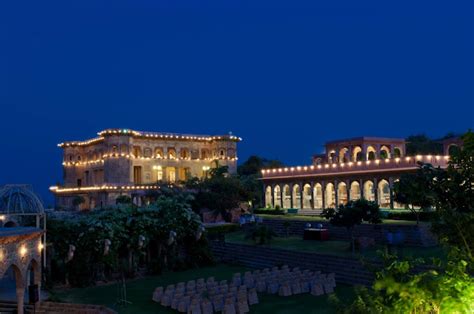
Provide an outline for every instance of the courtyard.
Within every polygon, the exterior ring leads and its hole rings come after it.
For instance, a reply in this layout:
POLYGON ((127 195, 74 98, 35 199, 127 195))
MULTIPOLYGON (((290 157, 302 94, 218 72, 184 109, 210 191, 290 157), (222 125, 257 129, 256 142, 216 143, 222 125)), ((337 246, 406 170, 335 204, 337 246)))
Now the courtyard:
MULTIPOLYGON (((157 276, 153 276, 132 280, 126 282, 127 301, 132 302, 124 307, 117 304, 118 294, 118 286, 114 282, 107 285, 85 288, 78 288, 65 290, 59 289, 52 292, 52 298, 58 301, 65 302, 104 305, 120 313, 130 314, 139 313, 175 313, 175 311, 164 307, 152 301, 151 296, 156 287, 199 278, 213 276, 218 280, 230 279, 234 273, 246 271, 250 268, 225 264, 219 264, 215 266, 176 272, 170 272, 157 276)), ((273 295, 259 294, 260 303, 250 307, 250 313, 328 313, 335 313, 335 309, 331 305, 326 295, 316 297, 309 294, 303 294, 287 297, 281 297, 273 295)), ((335 290, 336 295, 342 300, 351 301, 355 295, 352 286, 338 284, 335 290)))

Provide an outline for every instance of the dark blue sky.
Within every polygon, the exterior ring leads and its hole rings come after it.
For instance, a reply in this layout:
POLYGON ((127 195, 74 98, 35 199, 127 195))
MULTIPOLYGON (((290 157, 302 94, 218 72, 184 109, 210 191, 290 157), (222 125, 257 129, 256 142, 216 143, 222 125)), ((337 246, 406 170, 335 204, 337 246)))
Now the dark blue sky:
POLYGON ((61 180, 61 153, 56 144, 62 141, 93 137, 99 130, 112 127, 124 127, 142 130, 213 134, 231 132, 244 138, 239 148, 241 161, 253 154, 279 159, 290 164, 309 163, 311 154, 321 152, 325 140, 362 135, 404 137, 417 132, 439 137, 450 131, 461 132, 474 126, 474 9, 472 1, 295 1, 261 0, 177 1, 60 1, 0 1, 0 130, 2 134, 0 161, 0 183, 31 183, 49 205, 53 201, 46 188, 61 180))

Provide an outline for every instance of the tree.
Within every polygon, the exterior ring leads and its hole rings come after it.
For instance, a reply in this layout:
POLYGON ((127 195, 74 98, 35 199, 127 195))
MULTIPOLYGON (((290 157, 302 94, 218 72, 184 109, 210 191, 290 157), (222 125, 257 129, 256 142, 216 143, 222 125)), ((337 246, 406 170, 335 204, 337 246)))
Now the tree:
POLYGON ((249 156, 248 160, 241 164, 238 168, 238 174, 241 181, 243 187, 247 192, 253 208, 259 207, 263 207, 262 200, 263 202, 263 184, 261 180, 259 180, 261 177, 261 170, 265 168, 278 168, 283 166, 283 163, 277 160, 272 160, 253 155, 255 156, 249 156))
POLYGON ((413 135, 406 138, 406 151, 407 155, 428 154, 442 154, 443 150, 442 149, 442 145, 439 141, 433 140, 427 136, 423 134, 413 135))
POLYGON ((325 208, 321 214, 324 218, 328 219, 332 225, 346 228, 349 234, 353 253, 355 253, 355 248, 354 227, 363 223, 366 222, 374 224, 381 223, 380 214, 380 210, 378 204, 375 202, 368 201, 364 199, 360 199, 358 200, 350 201, 345 205, 341 204, 338 208, 325 208))
POLYGON ((119 204, 130 204, 132 203, 132 199, 129 196, 125 195, 121 195, 116 198, 116 202, 117 206, 119 204))
POLYGON ((430 207, 433 203, 433 194, 426 190, 426 188, 429 184, 430 180, 432 180, 431 169, 420 164, 420 168, 415 174, 405 174, 400 177, 400 180, 394 183, 395 201, 407 205, 409 210, 416 216, 417 224, 419 224, 419 219, 420 213, 430 207))
POLYGON ((86 203, 85 202, 85 198, 82 196, 75 196, 72 201, 73 206, 77 208, 78 207, 82 204, 86 203))

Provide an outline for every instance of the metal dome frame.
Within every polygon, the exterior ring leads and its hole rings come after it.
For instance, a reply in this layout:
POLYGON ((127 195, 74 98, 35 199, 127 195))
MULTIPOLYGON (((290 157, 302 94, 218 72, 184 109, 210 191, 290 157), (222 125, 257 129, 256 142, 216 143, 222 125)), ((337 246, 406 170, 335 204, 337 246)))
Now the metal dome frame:
POLYGON ((5 228, 4 225, 8 218, 8 217, 19 216, 35 216, 36 228, 43 229, 42 241, 44 249, 43 250, 43 267, 45 266, 46 260, 46 214, 42 202, 33 191, 31 185, 23 184, 8 184, 0 187, 0 227, 5 228))

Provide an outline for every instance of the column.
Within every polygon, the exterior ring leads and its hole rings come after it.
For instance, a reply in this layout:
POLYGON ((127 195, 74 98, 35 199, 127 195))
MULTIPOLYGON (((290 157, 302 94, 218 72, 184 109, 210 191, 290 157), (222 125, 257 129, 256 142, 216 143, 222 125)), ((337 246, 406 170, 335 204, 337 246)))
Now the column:
POLYGON ((373 179, 374 185, 374 194, 375 202, 380 206, 379 202, 378 193, 378 182, 377 178, 375 178, 373 179))
POLYGON ((284 203, 283 198, 284 194, 283 189, 284 191, 284 185, 280 184, 279 183, 280 187, 280 209, 283 209, 284 207, 284 203))
POLYGON ((271 207, 274 208, 275 208, 274 190, 275 186, 273 183, 271 186, 271 207))
POLYGON ((310 205, 311 209, 315 209, 315 205, 314 188, 314 182, 312 182, 314 181, 310 182, 310 190, 311 188, 310 193, 311 198, 310 201, 310 205))
POLYGON ((347 202, 351 201, 351 181, 349 180, 347 180, 345 181, 346 185, 346 190, 347 198, 347 202))
POLYGON ((298 183, 300 184, 300 209, 303 209, 303 203, 304 199, 303 201, 304 193, 304 186, 302 182, 298 183))
POLYGON ((335 202, 335 207, 336 209, 339 205, 339 201, 338 197, 339 199, 338 190, 338 180, 335 180, 334 182, 335 202))
POLYGON ((290 207, 293 208, 294 208, 294 204, 293 191, 294 184, 290 184, 290 207))
POLYGON ((17 280, 16 284, 16 288, 17 308, 17 313, 19 314, 23 314, 24 312, 24 301, 25 287, 23 281, 23 277, 19 283, 17 280))
POLYGON ((394 196, 393 191, 394 193, 393 188, 393 179, 391 176, 389 179, 390 201, 390 209, 394 209, 394 196))
POLYGON ((366 198, 364 196, 364 191, 363 180, 361 179, 359 179, 359 185, 360 199, 366 198))
POLYGON ((326 208, 326 203, 325 190, 326 192, 325 185, 325 181, 322 181, 321 184, 322 188, 321 186, 322 196, 322 209, 326 208))
POLYGON ((376 144, 375 147, 376 151, 375 156, 376 159, 380 159, 380 150, 381 146, 380 144, 376 144))

